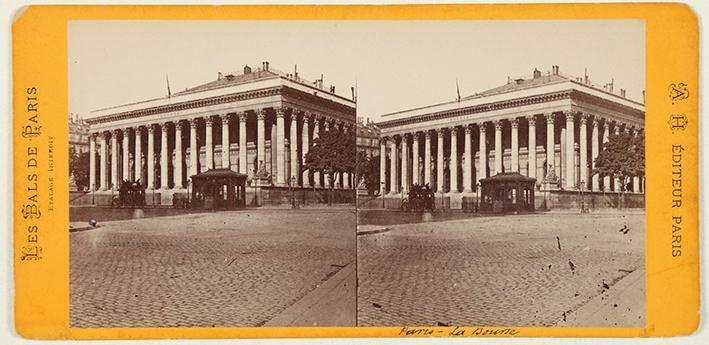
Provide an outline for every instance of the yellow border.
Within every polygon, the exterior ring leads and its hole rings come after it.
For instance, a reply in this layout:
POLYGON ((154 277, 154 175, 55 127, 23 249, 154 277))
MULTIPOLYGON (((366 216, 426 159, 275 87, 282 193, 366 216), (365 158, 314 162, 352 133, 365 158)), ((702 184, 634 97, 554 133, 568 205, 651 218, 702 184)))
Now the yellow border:
POLYGON ((501 5, 407 5, 373 6, 34 6, 23 9, 13 24, 14 189, 16 329, 23 337, 47 339, 226 338, 283 337, 390 337, 399 335, 399 327, 243 328, 206 329, 202 328, 128 329, 73 329, 68 327, 69 284, 68 279, 68 212, 55 212, 53 217, 45 216, 38 219, 26 219, 20 211, 32 202, 30 174, 40 171, 40 208, 46 207, 48 176, 47 148, 51 136, 53 144, 56 194, 53 202, 68 209, 68 194, 61 191, 68 185, 67 157, 67 20, 83 20, 370 20, 597 19, 644 19, 646 23, 647 89, 646 135, 647 139, 647 321, 645 329, 623 328, 515 328, 518 336, 541 336, 556 337, 579 336, 618 337, 679 335, 693 333, 699 322, 698 215, 698 28, 696 15, 684 4, 541 4, 501 5), (683 208, 671 208, 671 145, 683 145, 683 208), (35 86, 41 103, 38 120, 42 135, 31 139, 21 134, 24 127, 32 123, 27 113, 27 90, 35 86), (38 225, 38 235, 43 247, 43 260, 23 262, 20 258, 31 225, 38 225), (671 256, 672 215, 683 215, 683 255, 677 258, 671 256), (690 98, 672 105, 668 96, 668 84, 686 82, 690 91, 690 98), (688 120, 687 129, 672 132, 668 123, 669 115, 684 113, 688 120), (39 147, 38 167, 28 167, 29 147, 39 147))

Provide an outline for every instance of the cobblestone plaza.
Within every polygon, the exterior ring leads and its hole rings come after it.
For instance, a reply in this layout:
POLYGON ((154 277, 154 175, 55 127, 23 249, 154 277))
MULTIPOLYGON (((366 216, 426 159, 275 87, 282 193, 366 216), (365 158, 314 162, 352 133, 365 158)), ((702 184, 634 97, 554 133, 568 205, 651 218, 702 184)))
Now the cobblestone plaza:
MULTIPOLYGON (((208 213, 107 222, 96 229, 71 233, 70 291, 70 323, 72 327, 218 327, 261 326, 288 309, 340 272, 353 268, 355 264, 354 211, 301 210, 296 213, 285 210, 261 211, 208 213)), ((352 297, 343 298, 345 307, 322 313, 329 320, 351 320, 348 326, 354 326, 355 304, 354 300, 355 278, 353 273, 340 289, 352 297)))
MULTIPOLYGON (((634 272, 644 272, 645 221, 645 213, 627 214, 583 215, 569 213, 491 217, 425 223, 389 225, 390 231, 358 236, 358 326, 440 325, 563 326, 565 319, 575 317, 574 313, 594 300, 606 298, 615 284, 634 272)), ((610 311, 586 327, 642 327, 644 323, 644 273, 636 289, 622 300, 613 304, 610 311)))

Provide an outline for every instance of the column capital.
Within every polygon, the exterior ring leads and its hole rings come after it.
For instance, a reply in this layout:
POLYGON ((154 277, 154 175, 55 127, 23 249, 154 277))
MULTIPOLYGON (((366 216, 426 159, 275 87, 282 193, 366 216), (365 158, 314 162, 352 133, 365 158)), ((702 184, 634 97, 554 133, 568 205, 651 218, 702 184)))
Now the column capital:
POLYGON ((116 135, 121 134, 123 129, 117 128, 118 129, 113 129, 111 132, 112 134, 118 136, 116 135))
POLYGON ((519 118, 515 118, 517 117, 510 119, 511 127, 514 128, 518 128, 519 126, 519 118))
POLYGON ((220 114, 219 116, 223 124, 224 123, 229 123, 230 119, 230 115, 227 113, 223 114, 220 114))
POLYGON ((501 120, 496 120, 493 122, 496 130, 502 130, 503 125, 503 121, 501 120))
POLYGON ((444 134, 444 132, 445 128, 436 128, 435 130, 437 134, 438 136, 439 134, 439 136, 444 134))
POLYGON ((451 126, 450 128, 449 126, 449 131, 452 137, 453 136, 457 136, 457 126, 451 126))
POLYGON ((94 132, 89 135, 94 139, 99 136, 99 133, 98 132, 94 132))
POLYGON ((385 145, 389 137, 385 136, 384 136, 380 138, 380 143, 381 145, 385 145))
POLYGON ((572 111, 565 111, 564 113, 566 121, 574 121, 575 116, 576 112, 572 111))
POLYGON ((267 113, 266 109, 260 109, 256 111, 257 116, 257 120, 259 120, 261 121, 265 119, 267 113))
POLYGON ((282 107, 274 107, 274 109, 276 113, 276 117, 278 118, 282 118, 285 116, 285 112, 286 108, 281 106, 282 107))
POLYGON ((211 126, 213 125, 215 121, 213 116, 206 116, 205 118, 205 122, 207 126, 211 126))
POLYGON ((484 134, 485 133, 487 132, 487 127, 486 122, 479 122, 478 125, 480 132, 484 134))
POLYGON ((198 125, 199 120, 197 119, 199 118, 192 118, 188 120, 192 129, 196 129, 198 125))
POLYGON ((171 122, 165 122, 161 124, 162 132, 164 133, 168 133, 168 128, 169 130, 168 124, 171 122))
POLYGON ((431 130, 426 130, 425 133, 425 137, 426 139, 430 139, 431 137, 431 130))
POLYGON ((247 121, 247 113, 245 112, 241 112, 237 113, 238 120, 241 122, 243 122, 247 121))
POLYGON ((580 113, 580 117, 579 117, 581 126, 582 125, 586 125, 588 117, 589 116, 585 113, 580 113))
POLYGON ((527 115, 526 118, 529 124, 529 126, 534 127, 536 126, 536 116, 534 115, 527 115))
POLYGON ((553 113, 545 113, 544 115, 546 119, 546 123, 549 124, 554 124, 555 116, 555 114, 553 113))
POLYGON ((122 133, 124 136, 128 136, 130 131, 131 127, 127 127, 122 129, 121 128, 122 133))
POLYGON ((471 126, 467 125, 465 125, 464 127, 463 125, 464 131, 464 133, 467 135, 472 133, 472 129, 471 126))

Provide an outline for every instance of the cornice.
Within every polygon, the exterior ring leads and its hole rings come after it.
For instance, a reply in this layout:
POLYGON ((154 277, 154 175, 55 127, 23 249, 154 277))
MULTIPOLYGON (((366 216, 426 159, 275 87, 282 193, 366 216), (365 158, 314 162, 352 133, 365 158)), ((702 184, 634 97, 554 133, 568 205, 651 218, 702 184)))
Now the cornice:
POLYGON ((380 128, 389 128, 411 124, 427 122, 498 110, 508 109, 525 106, 567 99, 572 100, 577 100, 601 106, 610 110, 625 113, 629 113, 639 117, 643 117, 645 113, 633 108, 576 90, 564 90, 537 95, 517 98, 501 101, 442 111, 410 117, 393 120, 385 121, 377 123, 380 128))
POLYGON ((196 100, 185 101, 178 103, 128 111, 120 112, 86 120, 88 124, 92 125, 108 123, 121 120, 132 119, 159 114, 174 112, 242 101, 252 99, 282 95, 282 96, 313 103, 323 104, 329 109, 354 114, 355 109, 330 100, 323 99, 286 86, 272 87, 222 95, 196 100))

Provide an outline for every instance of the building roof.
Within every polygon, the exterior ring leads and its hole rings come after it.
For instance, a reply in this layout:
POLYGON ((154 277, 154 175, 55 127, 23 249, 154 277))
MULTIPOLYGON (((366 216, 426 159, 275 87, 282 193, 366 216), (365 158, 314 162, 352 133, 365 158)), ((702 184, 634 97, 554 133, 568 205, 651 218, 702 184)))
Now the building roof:
POLYGON ((481 184, 483 182, 534 182, 537 180, 534 178, 528 177, 516 172, 502 172, 504 173, 499 173, 493 176, 486 178, 480 180, 481 184))
POLYGON ((207 171, 191 176, 193 179, 198 178, 196 179, 203 178, 245 178, 248 176, 245 174, 238 173, 230 169, 226 168, 217 168, 215 169, 211 169, 207 171))
POLYGON ((509 80, 507 84, 483 91, 470 96, 464 97, 460 100, 465 100, 489 96, 499 94, 520 90, 531 88, 543 85, 552 84, 569 80, 571 80, 571 78, 558 74, 550 74, 546 75, 541 75, 537 77, 533 77, 528 79, 521 78, 513 80, 509 80))
POLYGON ((236 74, 234 73, 230 73, 223 75, 220 72, 217 80, 196 86, 173 94, 176 96, 189 94, 208 90, 221 88, 243 83, 275 77, 280 75, 270 70, 257 69, 259 70, 251 70, 247 73, 236 74))

